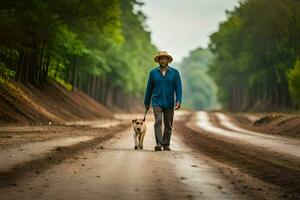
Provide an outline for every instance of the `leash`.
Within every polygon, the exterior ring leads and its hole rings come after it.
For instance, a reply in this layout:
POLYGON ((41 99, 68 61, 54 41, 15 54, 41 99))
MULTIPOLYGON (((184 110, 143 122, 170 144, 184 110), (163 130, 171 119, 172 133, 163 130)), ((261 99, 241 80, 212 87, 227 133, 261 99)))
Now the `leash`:
POLYGON ((146 119, 146 115, 149 109, 146 109, 143 120, 144 123, 146 119))

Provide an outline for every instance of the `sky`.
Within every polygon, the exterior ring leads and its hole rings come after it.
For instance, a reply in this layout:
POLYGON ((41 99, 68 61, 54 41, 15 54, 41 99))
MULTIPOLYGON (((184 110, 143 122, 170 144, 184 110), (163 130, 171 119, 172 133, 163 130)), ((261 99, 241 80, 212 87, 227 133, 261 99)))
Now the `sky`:
POLYGON ((159 50, 165 50, 173 56, 175 62, 180 62, 182 58, 188 56, 189 52, 199 47, 206 48, 209 42, 209 35, 218 30, 218 26, 220 22, 225 20, 226 18, 225 10, 232 10, 237 5, 239 0, 142 0, 145 4, 141 9, 147 17, 147 30, 151 31, 151 40, 156 45, 159 50))

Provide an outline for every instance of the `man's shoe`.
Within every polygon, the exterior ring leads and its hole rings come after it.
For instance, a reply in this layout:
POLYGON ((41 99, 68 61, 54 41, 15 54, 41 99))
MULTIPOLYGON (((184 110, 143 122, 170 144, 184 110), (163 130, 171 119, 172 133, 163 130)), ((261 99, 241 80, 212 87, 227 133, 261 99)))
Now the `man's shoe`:
POLYGON ((155 146, 154 150, 157 151, 162 151, 162 147, 160 146, 155 146))
POLYGON ((163 149, 165 151, 171 151, 171 150, 169 146, 164 146, 163 149))

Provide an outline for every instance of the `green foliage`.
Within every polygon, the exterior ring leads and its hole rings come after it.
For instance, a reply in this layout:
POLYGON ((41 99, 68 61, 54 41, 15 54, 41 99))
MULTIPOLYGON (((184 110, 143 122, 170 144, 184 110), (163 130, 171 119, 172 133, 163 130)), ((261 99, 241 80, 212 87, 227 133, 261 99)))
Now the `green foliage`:
POLYGON ((144 4, 136 0, 84 0, 67 0, 61 1, 57 0, 45 1, 29 0, 25 2, 18 0, 13 1, 1 1, 0 6, 0 61, 16 72, 15 79, 25 83, 41 84, 49 77, 57 81, 70 90, 70 84, 86 92, 95 98, 99 98, 100 85, 103 92, 101 99, 109 99, 107 94, 114 90, 127 95, 138 97, 142 97, 146 85, 145 81, 149 70, 154 65, 152 58, 157 50, 150 40, 150 33, 145 30, 145 17, 138 7, 144 4))
POLYGON ((224 107, 233 110, 245 110, 254 108, 259 109, 268 109, 291 106, 291 101, 288 88, 288 81, 286 75, 300 53, 299 39, 300 31, 299 20, 300 2, 295 0, 285 0, 281 1, 273 0, 248 0, 241 1, 239 6, 232 11, 227 13, 228 19, 220 24, 218 31, 211 35, 210 49, 214 53, 215 57, 209 71, 219 87, 219 98, 224 107))
POLYGON ((298 58, 293 67, 293 68, 290 69, 287 74, 289 86, 289 90, 294 103, 294 106, 298 108, 300 107, 300 61, 298 58))
POLYGON ((16 86, 5 77, 1 74, 0 75, 0 88, 3 87, 11 91, 12 92, 11 94, 15 95, 15 90, 17 89, 16 86))
POLYGON ((121 3, 122 16, 121 18, 122 28, 122 32, 124 36, 124 42, 121 48, 121 54, 118 54, 118 57, 122 57, 123 66, 122 64, 119 73, 124 79, 123 83, 126 87, 126 93, 128 93, 139 96, 143 95, 144 90, 146 85, 145 81, 147 78, 149 70, 155 65, 153 58, 157 51, 154 45, 151 44, 150 39, 150 33, 144 30, 144 22, 145 18, 140 11, 134 12, 134 5, 143 5, 137 1, 131 1, 129 4, 127 0, 122 0, 121 3))
POLYGON ((207 73, 210 64, 213 58, 212 53, 206 49, 198 48, 190 53, 188 57, 184 59, 180 65, 181 67, 183 86, 183 96, 185 97, 184 102, 185 107, 192 109, 196 109, 201 110, 206 109, 206 110, 218 108, 217 97, 216 99, 217 93, 217 89, 215 83, 207 73))
POLYGON ((101 27, 92 21, 79 21, 76 27, 71 29, 65 26, 59 28, 54 43, 55 50, 50 68, 51 71, 58 71, 57 75, 65 80, 66 71, 72 71, 73 59, 75 55, 77 59, 76 66, 77 72, 84 84, 88 84, 89 76, 105 77, 105 79, 111 80, 109 84, 113 87, 121 88, 124 93, 136 96, 142 96, 145 88, 145 80, 149 70, 153 65, 152 57, 156 52, 156 48, 151 44, 150 37, 150 33, 146 32, 143 27, 144 21, 141 21, 140 12, 137 13, 133 12, 136 1, 130 1, 121 0, 115 1, 116 5, 112 12, 115 13, 116 20, 101 27))
POLYGON ((11 70, 5 67, 3 63, 0 63, 0 73, 3 77, 4 76, 5 79, 10 79, 14 77, 15 77, 15 71, 13 70, 11 70))
POLYGON ((58 76, 57 78, 56 76, 55 81, 59 83, 66 89, 70 91, 74 88, 73 87, 70 83, 66 83, 62 78, 61 80, 58 76))

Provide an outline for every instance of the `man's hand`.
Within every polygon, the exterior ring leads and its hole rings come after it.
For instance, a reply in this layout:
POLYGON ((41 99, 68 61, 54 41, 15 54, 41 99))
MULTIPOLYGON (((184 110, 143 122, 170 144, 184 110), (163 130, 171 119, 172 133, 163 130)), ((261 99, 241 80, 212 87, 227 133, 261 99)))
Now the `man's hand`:
POLYGON ((176 102, 175 109, 176 110, 180 109, 181 105, 179 102, 176 102))

